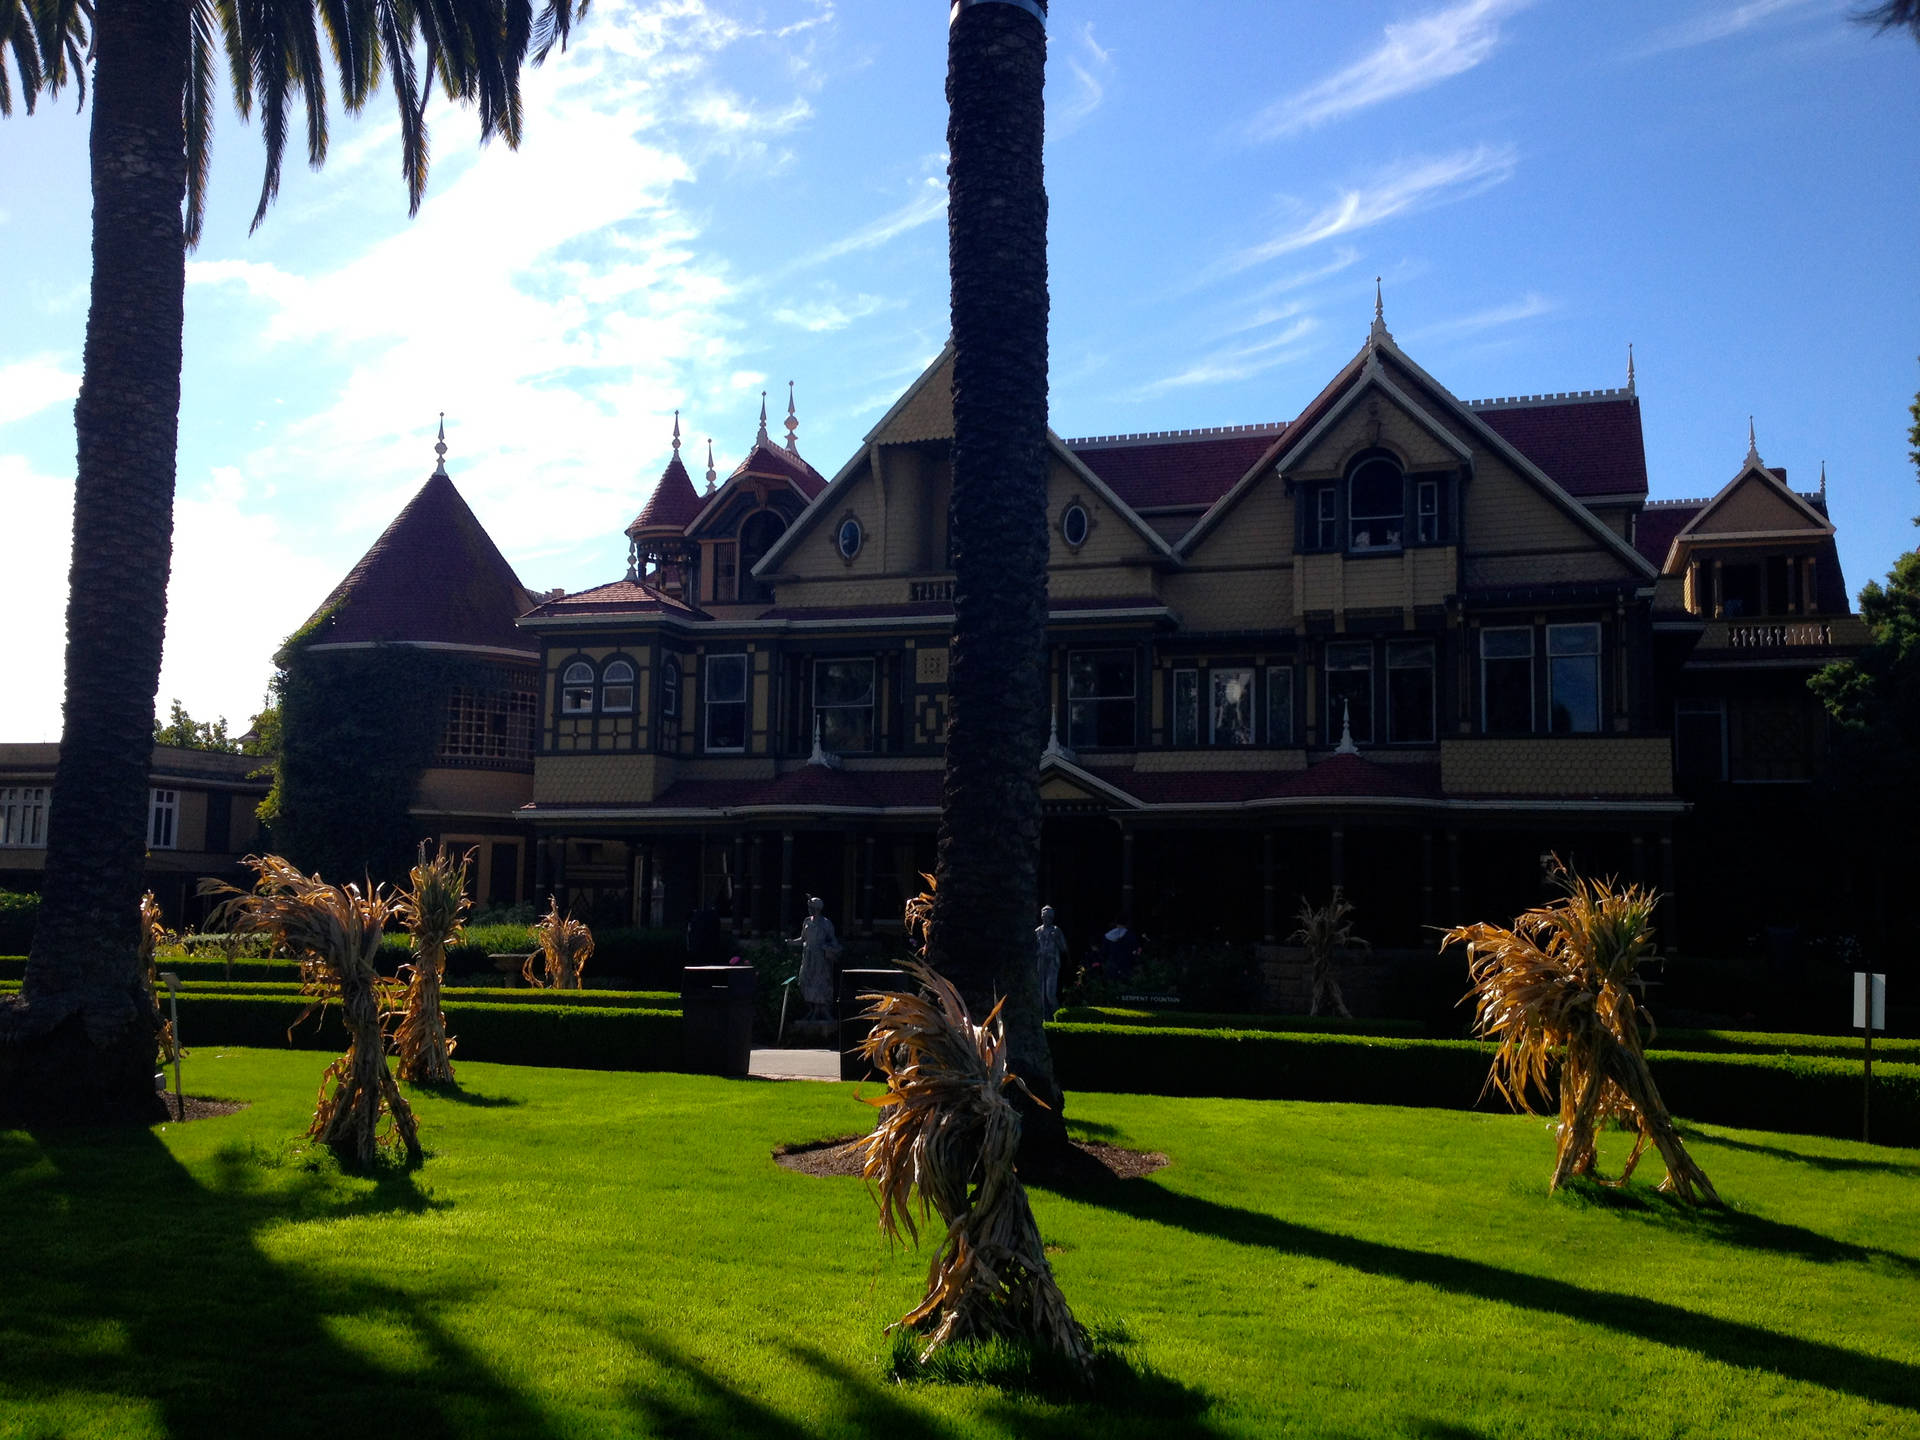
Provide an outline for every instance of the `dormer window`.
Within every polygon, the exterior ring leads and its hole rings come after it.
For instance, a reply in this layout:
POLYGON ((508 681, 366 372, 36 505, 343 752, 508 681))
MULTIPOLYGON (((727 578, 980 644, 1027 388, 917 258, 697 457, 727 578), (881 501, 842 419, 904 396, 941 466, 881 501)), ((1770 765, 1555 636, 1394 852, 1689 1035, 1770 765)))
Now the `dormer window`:
POLYGON ((601 683, 601 709, 603 713, 624 713, 633 711, 634 671, 631 664, 623 660, 614 660, 607 663, 603 671, 601 683))
POLYGON ((1360 461, 1349 477, 1349 499, 1350 549, 1355 552, 1398 550, 1402 545, 1406 501, 1404 476, 1398 464, 1388 457, 1377 455, 1360 461))

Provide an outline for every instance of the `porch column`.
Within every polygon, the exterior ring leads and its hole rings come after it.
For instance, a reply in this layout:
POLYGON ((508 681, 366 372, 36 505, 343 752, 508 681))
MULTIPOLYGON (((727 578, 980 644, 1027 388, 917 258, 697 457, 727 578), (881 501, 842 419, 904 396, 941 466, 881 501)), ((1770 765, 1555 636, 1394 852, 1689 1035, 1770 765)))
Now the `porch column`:
POLYGON ((646 894, 644 887, 645 851, 643 844, 633 840, 630 844, 629 863, 629 875, 630 897, 628 923, 636 928, 644 925, 643 910, 646 894))
POLYGON ((1274 833, 1266 829, 1262 834, 1263 920, 1263 934, 1265 943, 1272 944, 1276 942, 1274 833))
POLYGON ((558 836, 552 841, 551 868, 552 891, 563 912, 570 908, 570 898, 567 876, 566 858, 568 841, 565 836, 558 836))
POLYGON ((745 912, 745 896, 744 875, 746 864, 746 842, 744 832, 735 832, 732 845, 732 870, 729 878, 731 921, 735 935, 743 935, 750 932, 751 927, 745 912))
POLYGON ((745 908, 748 934, 758 933, 760 916, 761 836, 754 834, 747 845, 744 879, 746 890, 745 908))
POLYGON ((1677 943, 1680 935, 1678 920, 1673 839, 1670 829, 1660 835, 1664 921, 1661 939, 1664 945, 1670 947, 1677 943))
POLYGON ((1817 558, 1809 556, 1804 558, 1803 565, 1804 606, 1803 613, 1810 615, 1819 613, 1816 566, 1817 558))
POLYGON ((778 913, 776 917, 776 929, 781 936, 785 937, 792 912, 792 882, 794 835, 791 830, 784 830, 781 836, 781 871, 778 913))
POLYGON ((870 833, 863 838, 862 857, 862 898, 861 909, 864 916, 864 930, 869 935, 874 932, 876 919, 874 908, 874 897, 876 846, 875 837, 870 833))
POLYGON ((548 836, 535 839, 534 848, 535 869, 534 882, 536 891, 543 893, 552 885, 551 840, 548 836))
POLYGON ((1711 617, 1717 619, 1723 617, 1723 561, 1714 558, 1711 565, 1711 617))
POLYGON ((1336 887, 1345 887, 1345 831, 1344 826, 1335 825, 1330 832, 1330 859, 1332 884, 1336 887))
POLYGON ((1131 830, 1122 829, 1122 917, 1128 924, 1132 923, 1134 911, 1134 835, 1131 830))
POLYGON ((1434 833, 1430 827, 1421 831, 1421 858, 1422 864, 1421 907, 1420 911, 1422 923, 1430 925, 1435 922, 1434 904, 1435 892, 1435 856, 1434 833))
POLYGON ((1459 924, 1465 919, 1463 915, 1461 877, 1461 838, 1458 830, 1449 830, 1446 834, 1448 872, 1448 897, 1449 913, 1446 918, 1450 924, 1459 924))

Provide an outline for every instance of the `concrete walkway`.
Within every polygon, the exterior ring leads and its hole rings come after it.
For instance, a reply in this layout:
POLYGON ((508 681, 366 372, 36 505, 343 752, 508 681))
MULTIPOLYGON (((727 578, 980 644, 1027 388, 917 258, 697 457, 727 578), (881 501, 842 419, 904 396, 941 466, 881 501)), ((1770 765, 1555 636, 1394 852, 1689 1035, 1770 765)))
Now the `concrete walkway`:
POLYGON ((838 1081, 840 1054, 831 1049, 769 1049, 755 1049, 751 1053, 749 1074, 758 1078, 782 1080, 838 1081))

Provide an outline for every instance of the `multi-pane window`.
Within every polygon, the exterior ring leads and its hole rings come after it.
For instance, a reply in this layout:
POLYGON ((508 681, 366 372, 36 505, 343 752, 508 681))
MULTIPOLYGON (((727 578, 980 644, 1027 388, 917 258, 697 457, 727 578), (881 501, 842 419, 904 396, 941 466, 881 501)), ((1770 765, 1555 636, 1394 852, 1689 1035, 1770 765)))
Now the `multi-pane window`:
POLYGON ((1136 669, 1134 652, 1127 650, 1071 651, 1068 657, 1068 744, 1075 747, 1129 747, 1136 743, 1135 715, 1136 669))
POLYGON ((1416 519, 1418 540, 1423 543, 1433 543, 1440 539, 1439 484, 1434 480, 1421 480, 1416 487, 1416 519))
POLYGON ((814 705, 823 749, 835 753, 867 751, 874 749, 875 663, 871 658, 859 659, 822 659, 814 661, 814 705))
POLYGON ((177 842, 179 795, 176 790, 155 788, 150 791, 149 849, 174 849, 177 842))
POLYGON ((1267 698, 1267 744, 1275 746, 1291 746, 1293 742, 1293 669, 1288 666, 1272 666, 1266 670, 1267 698))
POLYGON ((1430 641, 1390 641, 1386 647, 1388 740, 1392 743, 1433 743, 1435 731, 1435 647, 1430 641))
POLYGON ((1338 545, 1338 527, 1337 494, 1335 487, 1326 485, 1302 490, 1300 500, 1303 509, 1302 542, 1304 549, 1324 551, 1336 549, 1338 545))
POLYGON ((1325 659, 1327 714, 1325 734, 1330 742, 1337 742, 1343 733, 1343 725, 1350 727, 1352 737, 1356 744, 1372 744, 1372 645, 1366 642, 1328 643, 1325 659))
POLYGON ((1555 734, 1599 732, 1600 726, 1601 697, 1600 688, 1600 627, 1598 623, 1548 625, 1547 630, 1547 649, 1549 660, 1550 729, 1555 734))
POLYGON ((714 546, 715 571, 714 576, 714 600, 719 601, 733 601, 738 593, 738 551, 734 542, 724 542, 714 546))
POLYGON ((1217 746, 1244 746, 1254 744, 1254 671, 1250 668, 1221 668, 1211 670, 1210 742, 1217 746))
POLYGON ((1531 627, 1499 627, 1480 631, 1482 707, 1482 729, 1487 733, 1528 733, 1534 729, 1533 653, 1534 637, 1531 627))
POLYGON ((1351 548, 1356 551, 1400 548, 1404 521, 1405 489, 1403 476, 1397 464, 1383 457, 1364 462, 1355 469, 1349 481, 1349 516, 1351 527, 1351 548))
POLYGON ((444 759, 525 763, 531 761, 536 701, 533 691, 524 688, 506 689, 456 687, 450 692, 439 754, 444 759))
POLYGON ((601 678, 601 709, 603 713, 630 713, 634 706, 634 668, 628 661, 612 660, 605 665, 601 678))
POLYGON ((742 654, 709 656, 706 661, 705 680, 706 748, 710 751, 740 751, 745 749, 747 714, 747 657, 742 654))
POLYGON ((581 714, 592 713, 595 677, 593 667, 585 662, 575 662, 568 665, 563 672, 561 694, 561 710, 563 714, 581 714))
POLYGON ((677 719, 679 715, 680 668, 676 658, 668 657, 662 662, 661 677, 662 692, 661 701, 661 713, 664 719, 677 719))
POLYGON ((1176 746, 1196 746, 1199 742, 1199 674, 1198 669, 1176 669, 1173 674, 1172 715, 1172 743, 1176 746))
POLYGON ((44 845, 47 801, 47 789, 43 787, 0 787, 0 846, 37 847, 44 845))

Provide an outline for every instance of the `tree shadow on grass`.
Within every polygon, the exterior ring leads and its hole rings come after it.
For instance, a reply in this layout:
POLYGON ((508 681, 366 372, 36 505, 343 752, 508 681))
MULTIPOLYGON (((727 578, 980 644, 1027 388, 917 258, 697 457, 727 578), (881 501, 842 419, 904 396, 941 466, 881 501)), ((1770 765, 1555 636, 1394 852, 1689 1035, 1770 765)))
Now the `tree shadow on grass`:
POLYGON ((1641 1186, 1613 1187, 1577 1178, 1560 1192, 1564 1202, 1644 1221, 1675 1233, 1712 1242, 1785 1255, 1822 1264, 1853 1263, 1892 1269, 1912 1278, 1920 1278, 1920 1259, 1895 1251, 1841 1241, 1812 1230, 1733 1209, 1689 1205, 1670 1194, 1641 1186))
POLYGON ((521 1107, 526 1103, 522 1098, 506 1095, 491 1095, 465 1089, 457 1081, 447 1084, 435 1084, 406 1081, 406 1089, 410 1092, 469 1107, 485 1109, 521 1107))
POLYGON ((1218 1433, 1203 1417, 1208 1397, 1129 1359, 1109 1363, 1104 1372, 1114 1388, 1102 1394, 1069 1396, 1035 1389, 1022 1374, 996 1368, 991 1358, 976 1372, 965 1365, 944 1380, 902 1381, 878 1370, 857 1369, 811 1345, 789 1341, 784 1348, 793 1360, 828 1384, 834 1397, 825 1426, 809 1395, 802 1400, 810 1407, 789 1412, 749 1393, 671 1341, 631 1322, 613 1328, 626 1344, 672 1375, 678 1383, 631 1387, 626 1400, 629 1411, 645 1419, 648 1433, 693 1437, 764 1437, 768 1440, 801 1440, 823 1434, 883 1435, 950 1440, 977 1433, 975 1425, 958 1425, 912 1402, 916 1391, 948 1383, 982 1386, 997 1395, 983 1409, 1008 1434, 1037 1437, 1102 1435, 1192 1436, 1199 1440, 1218 1433))
MULTIPOLYGON (((0 1132, 0 1212, 8 1216, 0 1265, 0 1410, 24 1417, 30 1430, 64 1433, 111 1425, 130 1406, 151 1412, 156 1428, 170 1437, 265 1435, 336 1439, 377 1416, 380 1430, 422 1440, 463 1435, 545 1437, 551 1430, 530 1400, 502 1386, 481 1358, 455 1340, 417 1294, 368 1275, 381 1263, 371 1252, 361 1273, 276 1261, 262 1248, 263 1233, 301 1224, 440 1209, 402 1169, 384 1171, 369 1184, 344 1180, 326 1161, 237 1142, 214 1156, 206 1183, 182 1166, 151 1131, 41 1133, 0 1132)), ((342 1230, 340 1243, 378 1243, 369 1233, 342 1230)))
POLYGON ((1332 1263, 1363 1273, 1595 1325, 1638 1339, 1667 1345, 1737 1368, 1772 1372, 1821 1388, 1840 1391, 1889 1406, 1920 1412, 1920 1367, 1691 1310, 1660 1301, 1599 1290, 1450 1255, 1430 1253, 1314 1228, 1263 1213, 1169 1190, 1149 1178, 1058 1187, 1066 1197, 1138 1219, 1229 1242, 1332 1263))
POLYGON ((1681 1132, 1688 1146, 1710 1146, 1779 1159, 1834 1173, 1881 1173, 1905 1176, 1920 1176, 1920 1161, 1910 1162, 1814 1154, 1784 1146, 1763 1144, 1685 1128, 1681 1132))

